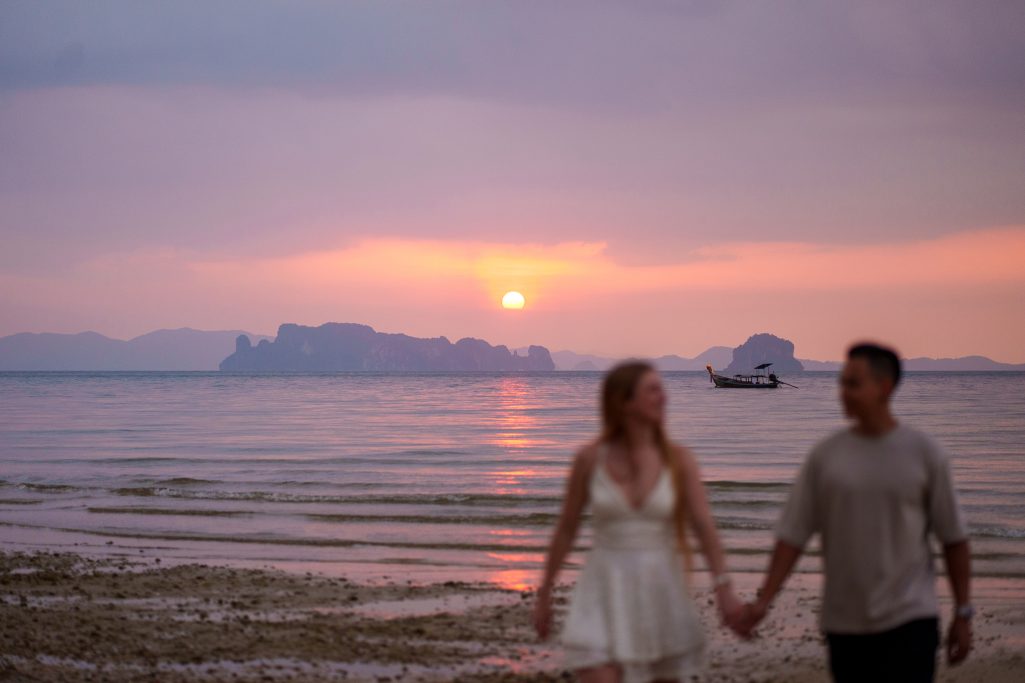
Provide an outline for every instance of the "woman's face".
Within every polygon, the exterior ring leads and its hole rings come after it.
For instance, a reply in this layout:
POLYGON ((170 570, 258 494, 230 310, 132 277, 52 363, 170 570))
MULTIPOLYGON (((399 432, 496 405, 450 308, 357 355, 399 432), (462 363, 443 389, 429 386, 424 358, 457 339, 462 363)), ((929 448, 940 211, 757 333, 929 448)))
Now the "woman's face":
POLYGON ((662 423, 666 401, 666 395, 659 374, 653 370, 641 376, 635 388, 633 397, 625 406, 627 414, 637 419, 654 424, 662 423))

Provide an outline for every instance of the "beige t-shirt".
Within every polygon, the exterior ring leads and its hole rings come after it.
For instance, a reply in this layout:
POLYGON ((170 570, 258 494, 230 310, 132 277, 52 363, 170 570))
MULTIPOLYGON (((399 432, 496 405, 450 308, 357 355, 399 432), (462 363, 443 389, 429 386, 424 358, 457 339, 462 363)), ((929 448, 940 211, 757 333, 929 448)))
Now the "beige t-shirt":
POLYGON ((776 529, 777 539, 802 549, 815 532, 821 533, 825 582, 821 623, 823 631, 838 633, 870 633, 888 630, 914 619, 938 615, 932 554, 927 536, 932 532, 944 545, 966 540, 967 532, 954 490, 947 454, 933 439, 910 427, 900 425, 881 437, 866 437, 847 429, 834 434, 813 448, 799 473, 776 529))

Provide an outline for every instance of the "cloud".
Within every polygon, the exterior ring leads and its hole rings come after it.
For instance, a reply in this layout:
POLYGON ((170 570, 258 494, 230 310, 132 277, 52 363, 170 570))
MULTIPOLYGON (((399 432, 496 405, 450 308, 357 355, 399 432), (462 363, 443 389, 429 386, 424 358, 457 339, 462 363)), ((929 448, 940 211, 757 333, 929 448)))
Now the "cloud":
POLYGON ((529 244, 416 240, 367 240, 351 248, 272 259, 238 262, 202 262, 191 265, 197 271, 213 277, 237 277, 244 271, 267 274, 275 282, 309 283, 317 287, 350 282, 405 288, 417 283, 429 287, 444 287, 455 283, 475 282, 491 296, 513 289, 538 290, 539 294, 567 301, 582 293, 640 293, 658 290, 691 291, 781 291, 878 290, 915 287, 963 287, 1025 283, 1025 227, 962 232, 933 239, 866 245, 762 242, 728 243, 706 246, 683 255, 686 260, 666 265, 631 265, 616 261, 605 243, 529 244))
POLYGON ((780 97, 830 94, 973 92, 1018 101, 1025 20, 1014 2, 952 2, 916 7, 883 2, 836 4, 721 2, 626 3, 412 2, 335 3, 301 2, 98 2, 9 2, 0 7, 0 25, 7 27, 0 45, 0 88, 10 89, 74 85, 202 85, 223 88, 278 88, 343 93, 355 96, 404 94, 477 97, 612 110, 645 110, 771 100, 780 97))
POLYGON ((212 259, 201 251, 149 250, 109 255, 79 265, 56 277, 0 276, 0 335, 22 331, 78 331, 92 329, 126 338, 161 327, 238 328, 271 333, 282 322, 317 324, 329 321, 364 322, 383 330, 425 336, 475 336, 515 346, 531 343, 613 355, 678 353, 694 355, 713 343, 738 344, 752 332, 769 331, 792 337, 805 357, 833 358, 853 338, 869 336, 892 340, 907 354, 944 356, 986 353, 998 359, 1021 362, 1020 349, 1025 347, 1025 325, 1013 314, 1025 294, 1025 227, 1009 227, 892 244, 846 245, 803 243, 720 243, 693 250, 671 264, 639 265, 619 261, 609 245, 599 242, 532 243, 386 239, 367 239, 344 248, 269 258, 212 259), (500 295, 513 288, 526 294, 525 310, 512 314, 499 308, 500 295))
POLYGON ((1020 116, 974 107, 910 108, 893 105, 766 107, 710 116, 652 116, 637 120, 449 98, 314 99, 271 91, 227 92, 194 87, 158 88, 82 87, 26 91, 7 96, 0 107, 0 232, 8 248, 0 252, 0 268, 60 270, 77 261, 112 251, 165 248, 237 255, 276 254, 332 248, 376 236, 416 239, 508 241, 602 241, 632 263, 672 262, 677 254, 714 241, 867 242, 919 238, 981 226, 1016 224, 1025 214, 1025 155, 1019 154, 1020 116))
POLYGON ((685 260, 667 265, 632 265, 616 261, 605 243, 525 244, 461 241, 370 239, 343 249, 298 254, 286 257, 214 260, 165 252, 147 252, 92 261, 80 272, 88 279, 113 281, 169 277, 211 292, 232 292, 244 303, 249 292, 259 301, 262 292, 294 300, 335 299, 422 306, 453 305, 488 311, 510 288, 523 292, 532 306, 554 310, 586 307, 602 297, 644 296, 649 293, 670 292, 680 295, 708 292, 743 294, 786 292, 881 292, 924 288, 956 290, 976 287, 1025 285, 1025 228, 1011 228, 966 232, 934 239, 891 244, 837 245, 807 243, 728 243, 706 246, 683 255, 685 260))

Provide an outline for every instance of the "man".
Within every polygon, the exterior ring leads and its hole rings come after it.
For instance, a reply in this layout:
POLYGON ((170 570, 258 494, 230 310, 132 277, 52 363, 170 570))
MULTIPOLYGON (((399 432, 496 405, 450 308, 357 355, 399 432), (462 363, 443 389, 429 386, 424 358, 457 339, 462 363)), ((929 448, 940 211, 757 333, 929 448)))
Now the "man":
POLYGON ((899 681, 908 683, 933 681, 939 640, 939 620, 929 534, 935 535, 942 545, 955 607, 947 641, 947 659, 951 665, 963 661, 971 648, 970 557, 966 529, 954 492, 947 455, 930 437, 894 419, 889 404, 902 372, 896 352, 874 344, 858 344, 850 349, 840 379, 842 404, 854 424, 819 443, 809 454, 794 485, 776 530, 776 543, 765 580, 756 601, 749 605, 736 630, 747 637, 766 613, 812 535, 820 532, 825 580, 820 624, 827 637, 831 673, 836 683, 899 681))

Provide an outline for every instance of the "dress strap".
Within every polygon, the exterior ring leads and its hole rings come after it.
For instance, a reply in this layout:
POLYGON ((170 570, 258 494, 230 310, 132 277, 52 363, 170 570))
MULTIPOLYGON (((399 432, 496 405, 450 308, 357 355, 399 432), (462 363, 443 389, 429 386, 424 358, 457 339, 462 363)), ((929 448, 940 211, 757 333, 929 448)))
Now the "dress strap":
POLYGON ((590 478, 593 483, 605 469, 606 457, 608 446, 605 441, 599 441, 597 445, 597 452, 595 461, 590 478))

